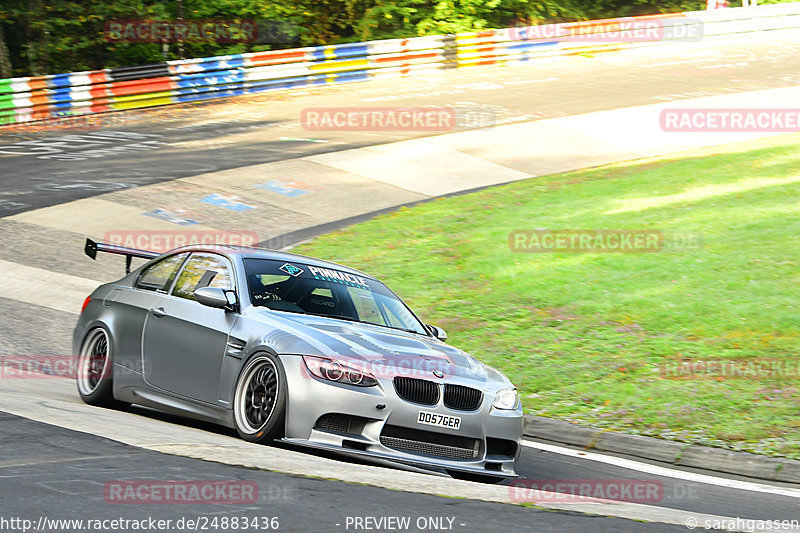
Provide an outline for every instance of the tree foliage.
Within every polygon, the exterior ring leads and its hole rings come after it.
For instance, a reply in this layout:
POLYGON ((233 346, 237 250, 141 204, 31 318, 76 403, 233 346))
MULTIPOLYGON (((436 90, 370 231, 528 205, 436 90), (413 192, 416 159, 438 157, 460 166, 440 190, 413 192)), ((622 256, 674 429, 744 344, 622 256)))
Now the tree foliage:
POLYGON ((280 48, 463 32, 490 28, 702 9, 705 5, 703 0, 340 0, 294 0, 290 2, 258 0, 3 0, 0 4, 0 77, 37 75, 111 67, 139 65, 186 57, 200 57, 280 48), (261 39, 244 42, 112 42, 106 39, 104 28, 109 21, 144 19, 157 21, 176 20, 180 17, 186 20, 217 20, 237 24, 244 20, 255 20, 261 23, 261 39))

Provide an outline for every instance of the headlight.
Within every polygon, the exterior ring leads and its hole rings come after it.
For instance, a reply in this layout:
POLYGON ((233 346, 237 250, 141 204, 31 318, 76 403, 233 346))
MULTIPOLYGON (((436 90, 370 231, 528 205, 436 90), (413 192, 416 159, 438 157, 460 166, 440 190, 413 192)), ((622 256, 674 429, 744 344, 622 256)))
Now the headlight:
POLYGON ((518 395, 516 389, 510 388, 501 390, 497 393, 493 403, 493 407, 504 410, 510 410, 516 408, 518 401, 518 395))
POLYGON ((368 373, 353 367, 328 358, 309 356, 303 356, 304 363, 309 371, 316 377, 326 380, 345 384, 363 387, 368 387, 377 385, 377 381, 375 377, 368 373))

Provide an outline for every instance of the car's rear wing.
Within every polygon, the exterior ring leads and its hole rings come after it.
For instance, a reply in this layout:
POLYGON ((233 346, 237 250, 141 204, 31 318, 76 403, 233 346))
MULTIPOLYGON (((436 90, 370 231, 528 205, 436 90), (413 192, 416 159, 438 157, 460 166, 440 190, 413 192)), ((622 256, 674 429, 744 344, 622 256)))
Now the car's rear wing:
POLYGON ((102 252, 126 256, 126 274, 130 273, 131 260, 134 257, 146 259, 153 259, 162 255, 157 252, 148 251, 130 248, 104 243, 98 243, 87 238, 85 245, 85 254, 94 260, 98 252, 102 252))

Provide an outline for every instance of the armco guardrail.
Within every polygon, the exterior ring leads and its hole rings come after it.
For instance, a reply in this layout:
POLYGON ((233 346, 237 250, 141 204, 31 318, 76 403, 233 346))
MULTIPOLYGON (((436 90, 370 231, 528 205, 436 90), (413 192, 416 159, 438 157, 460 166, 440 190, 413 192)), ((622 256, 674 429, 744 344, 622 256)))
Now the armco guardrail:
POLYGON ((171 61, 161 64, 44 76, 0 80, 0 125, 196 101, 272 90, 362 81, 370 79, 426 74, 434 70, 485 65, 512 64, 529 61, 541 56, 587 53, 686 40, 727 37, 758 31, 800 29, 800 2, 739 8, 492 30, 478 32, 271 51, 207 58, 171 61))

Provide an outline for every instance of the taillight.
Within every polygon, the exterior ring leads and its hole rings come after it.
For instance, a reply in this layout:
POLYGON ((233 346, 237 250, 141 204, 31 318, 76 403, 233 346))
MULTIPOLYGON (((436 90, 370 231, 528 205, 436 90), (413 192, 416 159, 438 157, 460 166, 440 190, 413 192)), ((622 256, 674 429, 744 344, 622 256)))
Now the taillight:
POLYGON ((91 299, 91 296, 87 296, 87 297, 84 302, 81 309, 81 313, 83 313, 83 312, 89 303, 91 299))

